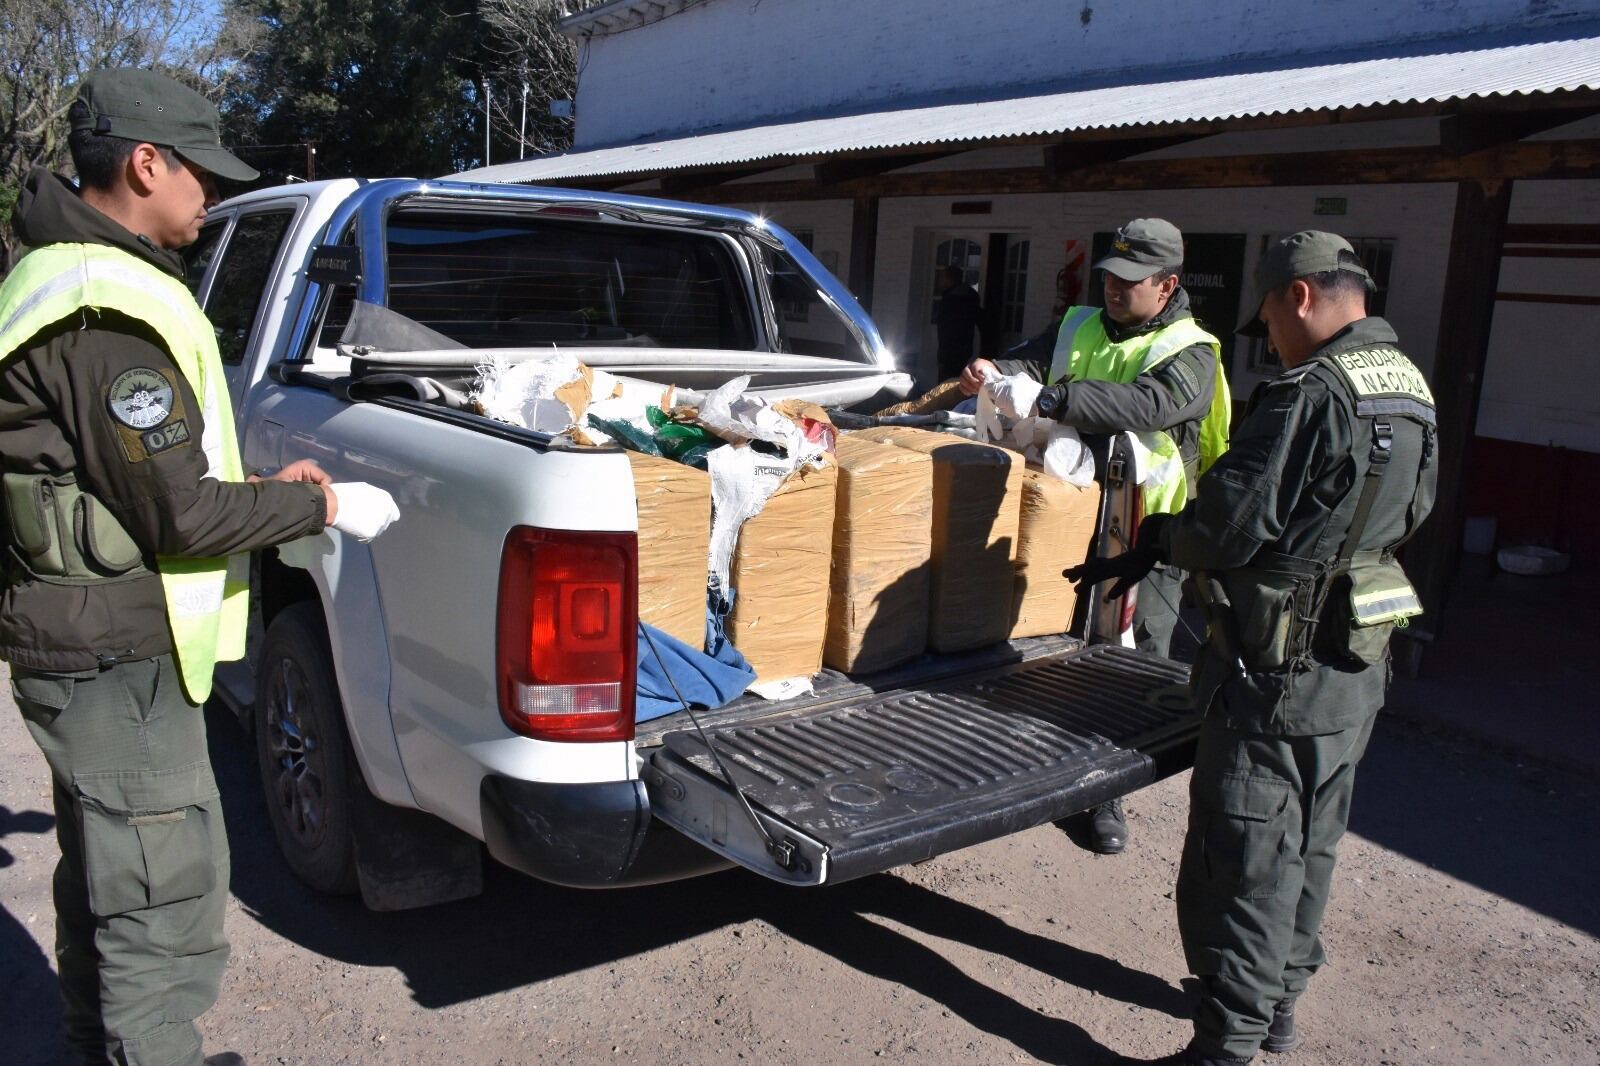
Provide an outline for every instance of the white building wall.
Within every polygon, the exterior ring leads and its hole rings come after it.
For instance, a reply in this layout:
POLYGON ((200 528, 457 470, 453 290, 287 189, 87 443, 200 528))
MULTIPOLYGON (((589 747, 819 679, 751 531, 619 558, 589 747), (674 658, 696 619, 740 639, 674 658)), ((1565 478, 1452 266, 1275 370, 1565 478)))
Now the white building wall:
MULTIPOLYGON (((904 366, 926 384, 933 379, 933 354, 920 352, 924 311, 931 299, 927 232, 968 229, 980 242, 989 231, 1024 232, 1032 242, 1024 335, 1031 335, 1050 325, 1056 273, 1062 265, 1065 240, 1076 238, 1087 246, 1096 231, 1108 230, 1133 217, 1160 216, 1191 232, 1245 233, 1245 290, 1264 238, 1310 228, 1328 229, 1355 237, 1394 238, 1395 246, 1387 314, 1407 351, 1425 371, 1431 371, 1443 297, 1444 268, 1455 199, 1454 185, 1415 185, 1301 187, 1280 189, 1180 190, 1143 193, 1054 194, 959 198, 991 200, 991 215, 951 217, 952 198, 905 198, 882 201, 873 314, 891 347, 906 358, 904 366), (1317 197, 1343 197, 1349 210, 1344 216, 1322 217, 1312 212, 1317 197)), ((1231 385, 1242 400, 1262 377, 1247 370, 1243 349, 1235 356, 1231 385)))
MULTIPOLYGON (((1553 444, 1590 452, 1600 451, 1600 306, 1499 300, 1496 304, 1477 427, 1477 435, 1538 445, 1553 444)), ((1600 181, 1518 182, 1513 189, 1510 223, 1600 226, 1600 181)), ((1514 257, 1502 259, 1498 290, 1504 293, 1561 294, 1590 297, 1600 296, 1600 258, 1514 257)))
POLYGON ((1014 95, 1019 87, 1067 81, 1128 80, 1123 71, 1153 71, 1148 80, 1168 80, 1189 68, 1259 59, 1276 64, 1329 60, 1342 52, 1405 47, 1410 42, 1513 28, 1555 35, 1563 24, 1595 19, 1594 0, 1351 0, 1314 4, 1245 0, 1223 4, 1202 0, 1176 0, 1162 5, 1044 0, 711 0, 642 27, 580 41, 580 75, 576 103, 576 149, 653 139, 706 128, 748 125, 778 117, 847 110, 869 110, 930 97, 1014 95))

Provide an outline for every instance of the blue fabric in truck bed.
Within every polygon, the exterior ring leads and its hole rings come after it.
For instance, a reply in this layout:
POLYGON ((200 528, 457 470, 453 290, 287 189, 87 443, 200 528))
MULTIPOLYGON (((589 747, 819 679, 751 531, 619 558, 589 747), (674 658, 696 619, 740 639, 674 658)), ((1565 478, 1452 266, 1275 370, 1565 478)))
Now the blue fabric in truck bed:
POLYGON ((740 653, 726 640, 716 642, 717 652, 714 656, 692 647, 654 627, 640 623, 637 658, 636 722, 644 722, 679 711, 682 705, 673 690, 673 683, 693 708, 718 708, 739 696, 756 677, 740 653))

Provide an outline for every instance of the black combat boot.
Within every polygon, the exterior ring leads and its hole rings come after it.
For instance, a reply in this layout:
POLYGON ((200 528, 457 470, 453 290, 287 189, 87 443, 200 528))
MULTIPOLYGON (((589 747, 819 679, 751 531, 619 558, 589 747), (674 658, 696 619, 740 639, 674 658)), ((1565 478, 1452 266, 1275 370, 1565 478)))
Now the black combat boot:
POLYGON ((1118 854, 1125 849, 1128 838, 1128 830, 1120 797, 1101 805, 1090 812, 1090 847, 1096 852, 1107 855, 1118 854))
POLYGON ((1296 1032, 1295 1015, 1295 1000, 1291 998, 1281 1001, 1276 1005, 1267 1036, 1262 1045, 1262 1050, 1271 1053, 1286 1053, 1298 1048, 1302 1042, 1302 1037, 1296 1032))

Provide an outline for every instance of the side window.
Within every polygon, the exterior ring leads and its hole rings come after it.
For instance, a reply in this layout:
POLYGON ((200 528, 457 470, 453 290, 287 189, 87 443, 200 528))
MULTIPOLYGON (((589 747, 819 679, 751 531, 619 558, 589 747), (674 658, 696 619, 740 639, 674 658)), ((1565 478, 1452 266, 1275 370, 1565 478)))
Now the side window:
POLYGON ((224 217, 205 224, 195 242, 183 250, 186 283, 193 294, 198 295, 198 289, 209 265, 216 253, 221 239, 226 230, 228 218, 224 217))
POLYGON ((263 296, 271 278, 271 271, 294 216, 293 208, 254 213, 240 218, 222 257, 205 309, 216 332, 221 359, 225 364, 238 365, 242 360, 261 307, 263 296))

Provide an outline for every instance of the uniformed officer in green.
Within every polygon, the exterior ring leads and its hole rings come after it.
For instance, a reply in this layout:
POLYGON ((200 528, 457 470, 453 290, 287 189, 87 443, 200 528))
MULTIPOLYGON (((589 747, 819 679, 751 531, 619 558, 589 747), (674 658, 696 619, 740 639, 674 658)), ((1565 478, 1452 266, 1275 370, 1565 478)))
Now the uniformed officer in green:
MULTIPOLYGON (((1011 417, 1045 416, 1092 434, 1132 432, 1146 453, 1142 499, 1145 514, 1176 512, 1192 496, 1197 479, 1226 447, 1230 414, 1229 392, 1219 359, 1221 343, 1194 320, 1187 291, 1179 284, 1185 247, 1180 229, 1161 218, 1139 218, 1116 230, 1107 254, 1093 265, 1102 274, 1105 307, 1070 306, 1059 323, 1006 353, 1001 361, 973 360, 960 381, 965 393, 977 394, 988 372, 1008 377, 995 396, 1002 413, 1011 417)), ((1177 567, 1161 564, 1140 583, 1133 618, 1135 643, 1140 650, 1167 657, 1176 620, 1183 574, 1177 567)), ((1119 800, 1096 809, 1090 817, 1092 846, 1104 854, 1120 852, 1126 845, 1127 829, 1119 800)))
POLYGON ((1258 308, 1239 332, 1264 334, 1286 369, 1256 393, 1226 452, 1202 479, 1196 499, 1175 516, 1145 519, 1133 551, 1079 568, 1074 577, 1131 581, 1160 559, 1185 568, 1209 617, 1209 634, 1191 675, 1195 698, 1204 715, 1192 779, 1190 820, 1177 886, 1178 918, 1187 960, 1202 985, 1193 1041, 1173 1062, 1248 1062, 1259 1048, 1282 1052, 1298 1045, 1293 1006, 1325 959, 1319 934, 1340 838, 1346 829, 1355 775, 1389 682, 1388 637, 1422 609, 1394 556, 1432 508, 1437 468, 1434 404, 1428 386, 1385 321, 1365 314, 1370 277, 1345 239, 1309 230, 1280 240, 1267 249, 1257 270, 1258 308))
POLYGON ((318 532, 327 524, 354 531, 365 510, 393 517, 392 499, 368 485, 348 494, 310 461, 296 462, 268 480, 242 478, 229 397, 212 329, 189 293, 177 249, 192 242, 217 195, 213 175, 248 181, 257 173, 220 147, 216 109, 198 94, 152 72, 121 68, 86 78, 69 112, 69 145, 80 185, 38 169, 28 176, 12 221, 28 250, 0 287, 0 471, 3 475, 5 581, 0 597, 0 656, 10 663, 15 701, 50 767, 61 857, 55 873, 56 951, 69 1045, 85 1062, 180 1064, 202 1061, 196 1018, 214 1002, 228 950, 222 926, 228 887, 228 848, 201 715, 216 661, 242 655, 249 552, 318 532))

